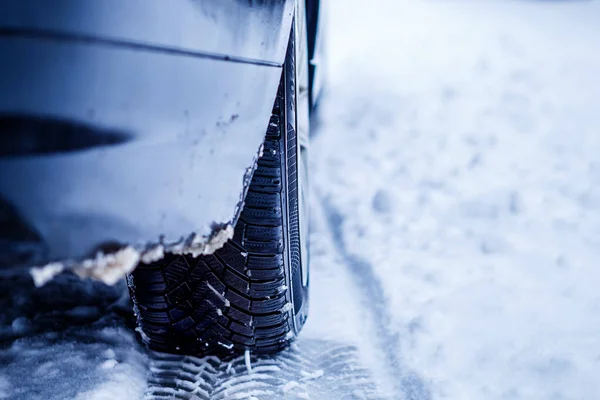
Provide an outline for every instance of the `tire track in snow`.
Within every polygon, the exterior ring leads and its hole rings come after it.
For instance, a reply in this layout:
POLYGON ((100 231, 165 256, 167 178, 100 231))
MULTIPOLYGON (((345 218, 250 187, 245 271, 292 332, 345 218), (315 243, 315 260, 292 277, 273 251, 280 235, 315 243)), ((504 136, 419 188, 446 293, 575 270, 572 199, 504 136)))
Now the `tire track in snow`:
POLYGON ((144 398, 149 400, 178 399, 216 400, 239 399, 280 399, 299 398, 322 399, 377 399, 376 388, 370 378, 370 372, 358 365, 355 346, 335 345, 327 341, 311 340, 301 340, 280 354, 268 357, 251 357, 252 372, 247 371, 244 356, 240 356, 228 362, 210 356, 201 358, 166 354, 153 352, 152 357, 148 389, 144 398))
POLYGON ((403 398, 407 400, 431 400, 431 394, 424 380, 415 372, 404 367, 400 354, 400 335, 390 329, 391 321, 387 301, 384 294, 382 285, 369 262, 349 252, 344 240, 343 229, 344 216, 334 207, 329 198, 322 195, 316 187, 314 190, 317 201, 312 204, 319 206, 328 223, 330 238, 343 259, 358 290, 362 295, 361 303, 369 310, 376 335, 373 339, 384 355, 385 367, 389 374, 394 392, 394 398, 403 398))

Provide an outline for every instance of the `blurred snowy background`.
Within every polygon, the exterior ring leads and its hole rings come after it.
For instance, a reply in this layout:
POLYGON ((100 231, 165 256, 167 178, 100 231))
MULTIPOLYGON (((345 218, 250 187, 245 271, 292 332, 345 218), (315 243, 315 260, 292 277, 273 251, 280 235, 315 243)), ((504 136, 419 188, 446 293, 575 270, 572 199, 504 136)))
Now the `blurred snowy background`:
POLYGON ((64 276, 40 290, 34 290, 28 278, 0 283, 0 399, 131 399, 135 398, 294 399, 600 399, 600 95, 600 3, 592 1, 485 1, 329 0, 328 83, 311 149, 313 218, 311 318, 294 347, 273 359, 253 360, 254 374, 247 375, 241 359, 227 365, 214 359, 187 358, 150 354, 136 340, 124 283, 113 288, 64 276))

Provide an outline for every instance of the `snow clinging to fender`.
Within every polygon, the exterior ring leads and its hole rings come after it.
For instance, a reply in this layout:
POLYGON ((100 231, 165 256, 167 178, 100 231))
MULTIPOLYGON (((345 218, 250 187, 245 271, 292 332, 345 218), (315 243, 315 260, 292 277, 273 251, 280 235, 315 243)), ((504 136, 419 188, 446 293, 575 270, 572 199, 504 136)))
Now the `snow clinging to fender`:
POLYGON ((186 239, 172 244, 158 244, 144 250, 140 251, 131 246, 124 247, 112 253, 98 252, 94 258, 90 258, 80 262, 53 262, 40 267, 31 267, 30 273, 37 287, 43 286, 64 270, 70 270, 83 278, 91 278, 105 283, 109 285, 113 285, 135 269, 139 262, 148 263, 154 262, 163 258, 165 253, 184 254, 193 256, 208 255, 223 247, 226 242, 233 237, 234 229, 231 224, 224 224, 215 229, 209 237, 193 234, 186 239))

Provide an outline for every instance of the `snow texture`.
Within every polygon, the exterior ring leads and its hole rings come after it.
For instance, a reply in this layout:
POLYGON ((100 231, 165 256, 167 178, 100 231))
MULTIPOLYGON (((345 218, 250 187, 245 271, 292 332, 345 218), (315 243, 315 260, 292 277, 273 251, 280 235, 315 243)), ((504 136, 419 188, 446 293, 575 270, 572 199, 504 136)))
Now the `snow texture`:
POLYGON ((64 269, 64 265, 60 263, 51 263, 41 267, 35 267, 31 268, 30 272, 32 277, 34 281, 35 286, 39 287, 51 280, 57 275, 61 273, 64 269))
POLYGON ((177 246, 173 248, 167 248, 167 251, 177 254, 189 254, 195 257, 202 255, 212 254, 217 250, 223 247, 226 242, 233 237, 234 229, 231 224, 227 224, 223 227, 213 231, 211 235, 208 237, 198 235, 194 235, 191 240, 182 247, 177 246))
POLYGON ((75 273, 82 278, 92 278, 110 285, 114 285, 118 281, 123 279, 126 275, 134 270, 140 260, 140 254, 132 247, 128 246, 111 254, 107 254, 99 253, 95 259, 86 260, 71 268, 75 273))
POLYGON ((29 275, 1 281, 0 326, 0 398, 19 399, 109 398, 258 399, 487 399, 596 399, 600 390, 600 271, 596 264, 600 256, 600 112, 600 52, 600 3, 577 1, 481 1, 477 2, 380 0, 367 6, 361 0, 330 0, 328 82, 311 147, 311 314, 305 328, 291 348, 276 356, 261 358, 248 354, 253 373, 247 374, 245 355, 224 362, 213 357, 197 358, 148 352, 137 342, 125 282, 110 286, 78 278, 66 271, 38 289, 29 275))
POLYGON ((383 327, 390 332, 385 351, 396 354, 391 361, 420 379, 426 390, 414 390, 410 376, 392 392, 394 398, 477 399, 593 399, 600 394, 600 270, 597 263, 600 256, 600 111, 600 23, 599 2, 559 1, 381 1, 368 7, 358 1, 332 2, 331 39, 328 48, 336 52, 330 63, 329 99, 323 104, 320 136, 312 144, 317 194, 348 253, 345 259, 357 261, 355 274, 363 281, 374 310, 385 309, 383 327))
POLYGON ((127 274, 131 273, 140 261, 147 264, 161 259, 167 251, 177 254, 189 254, 195 257, 210 254, 223 247, 226 242, 233 237, 234 229, 230 223, 222 227, 214 230, 210 236, 204 236, 193 234, 186 240, 170 245, 157 244, 144 251, 140 252, 130 245, 111 253, 98 252, 95 257, 79 262, 68 261, 63 263, 53 262, 41 267, 31 267, 30 273, 34 280, 35 285, 39 287, 47 283, 64 270, 70 270, 83 278, 91 278, 112 285, 125 278, 127 274))

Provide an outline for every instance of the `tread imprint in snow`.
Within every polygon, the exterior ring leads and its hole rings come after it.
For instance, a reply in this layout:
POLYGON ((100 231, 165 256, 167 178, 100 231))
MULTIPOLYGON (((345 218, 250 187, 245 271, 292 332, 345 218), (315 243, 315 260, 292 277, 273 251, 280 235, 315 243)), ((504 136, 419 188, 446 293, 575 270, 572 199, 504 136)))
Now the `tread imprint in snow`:
POLYGON ((319 394, 324 398, 362 398, 376 400, 387 398, 377 394, 378 389, 371 376, 371 372, 359 363, 358 348, 332 342, 308 340, 291 346, 289 350, 273 356, 259 357, 251 356, 252 373, 248 374, 243 356, 235 357, 226 362, 216 357, 210 356, 201 358, 168 354, 152 353, 148 388, 143 399, 149 400, 168 399, 173 398, 203 400, 249 399, 254 398, 279 400, 313 397, 312 394, 319 394))

